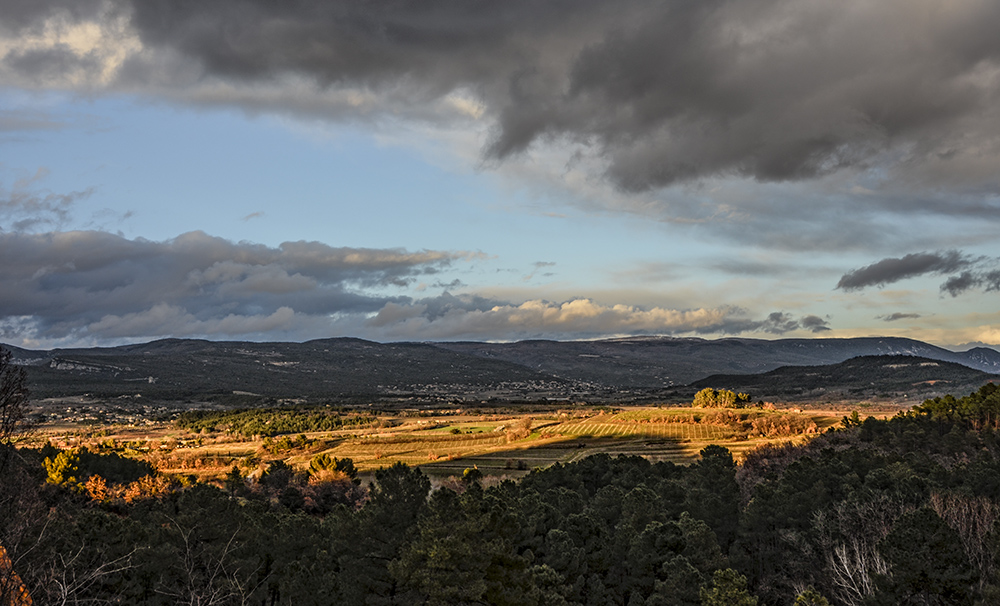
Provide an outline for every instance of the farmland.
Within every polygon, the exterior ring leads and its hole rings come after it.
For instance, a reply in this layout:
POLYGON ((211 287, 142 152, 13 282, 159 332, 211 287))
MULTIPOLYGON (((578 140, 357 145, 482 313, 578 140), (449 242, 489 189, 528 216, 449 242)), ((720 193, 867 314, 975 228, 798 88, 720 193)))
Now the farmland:
POLYGON ((455 410, 382 413, 327 412, 320 423, 328 429, 268 435, 245 435, 248 414, 282 419, 283 427, 295 427, 296 419, 318 419, 316 409, 292 409, 220 412, 196 422, 161 422, 137 427, 120 424, 93 424, 83 427, 65 424, 41 426, 33 440, 66 448, 85 446, 94 451, 114 452, 147 461, 166 474, 210 480, 221 477, 235 465, 250 474, 279 459, 302 471, 317 454, 352 459, 362 474, 398 462, 420 467, 434 478, 461 474, 467 467, 476 467, 488 475, 517 477, 534 468, 576 461, 595 453, 638 455, 654 461, 690 463, 707 444, 720 444, 731 450, 736 457, 763 444, 802 441, 840 423, 841 418, 857 409, 857 405, 825 410, 745 410, 668 407, 574 408, 562 410, 487 412, 455 410))

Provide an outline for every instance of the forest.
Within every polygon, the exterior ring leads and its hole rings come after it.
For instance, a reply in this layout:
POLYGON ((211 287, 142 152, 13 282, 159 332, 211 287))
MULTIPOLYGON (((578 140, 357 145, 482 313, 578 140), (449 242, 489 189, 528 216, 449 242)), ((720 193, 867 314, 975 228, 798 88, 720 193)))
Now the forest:
POLYGON ((887 420, 854 416, 804 444, 761 447, 737 464, 727 448, 708 445, 695 464, 652 463, 642 457, 600 455, 534 470, 517 481, 485 476, 475 467, 436 488, 420 469, 397 464, 377 470, 369 484, 360 481, 352 461, 317 455, 305 472, 277 462, 256 478, 246 478, 238 467, 216 484, 160 475, 150 466, 113 454, 12 446, 13 424, 8 424, 0 457, 0 603, 69 604, 287 604, 706 605, 783 605, 1000 604, 1000 390, 992 383, 967 396, 936 398, 887 420))
POLYGON ((321 408, 300 406, 296 407, 268 408, 263 412, 259 409, 239 409, 224 411, 214 411, 196 410, 182 413, 177 420, 177 425, 195 432, 211 433, 221 430, 243 436, 271 436, 309 431, 329 430, 350 427, 360 428, 372 425, 378 420, 371 415, 357 414, 339 414, 341 410, 332 410, 321 408))

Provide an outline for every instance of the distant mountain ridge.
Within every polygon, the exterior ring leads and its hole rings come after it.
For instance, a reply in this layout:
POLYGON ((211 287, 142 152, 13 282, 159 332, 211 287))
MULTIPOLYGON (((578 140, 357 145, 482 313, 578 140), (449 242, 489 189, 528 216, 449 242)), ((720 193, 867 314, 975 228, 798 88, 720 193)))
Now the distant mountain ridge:
POLYGON ((1000 373, 1000 351, 981 347, 964 352, 955 352, 916 340, 894 337, 869 337, 845 339, 786 339, 772 340, 737 338, 710 340, 698 338, 632 337, 591 341, 524 341, 513 343, 435 343, 436 346, 488 358, 515 362, 568 379, 588 381, 598 377, 611 384, 650 387, 691 383, 712 374, 733 373, 746 374, 766 372, 782 366, 802 366, 834 364, 859 356, 884 355, 909 355, 957 363, 988 373, 1000 373))
POLYGON ((278 398, 369 398, 379 396, 408 394, 461 393, 503 388, 506 383, 541 388, 562 387, 563 382, 514 363, 484 360, 420 343, 396 343, 384 344, 349 338, 335 338, 296 343, 219 342, 199 340, 167 339, 141 344, 104 348, 57 349, 49 351, 34 351, 11 347, 14 362, 28 367, 29 387, 36 398, 86 394, 103 398, 137 394, 149 398, 179 400, 231 394, 255 395, 278 398))
POLYGON ((974 391, 989 381, 1000 381, 1000 375, 987 373, 957 363, 907 355, 881 355, 877 356, 860 356, 835 364, 819 366, 785 366, 765 373, 742 375, 713 375, 692 384, 695 388, 709 387, 749 393, 755 398, 789 400, 841 397, 848 398, 882 394, 912 398, 922 398, 946 391, 957 395, 974 391))
POLYGON ((133 396, 177 400, 238 393, 278 398, 385 399, 429 398, 441 401, 456 398, 476 400, 553 398, 579 400, 624 400, 667 396, 708 376, 758 374, 789 366, 817 366, 835 364, 860 356, 908 355, 957 364, 991 374, 1000 373, 1000 352, 981 346, 959 353, 911 339, 888 337, 841 339, 716 339, 657 337, 635 337, 585 341, 530 340, 511 343, 454 342, 380 343, 351 338, 322 339, 300 343, 221 342, 186 339, 167 339, 118 347, 59 349, 40 351, 9 347, 16 363, 29 366, 29 383, 36 398, 88 394, 97 397, 133 396))

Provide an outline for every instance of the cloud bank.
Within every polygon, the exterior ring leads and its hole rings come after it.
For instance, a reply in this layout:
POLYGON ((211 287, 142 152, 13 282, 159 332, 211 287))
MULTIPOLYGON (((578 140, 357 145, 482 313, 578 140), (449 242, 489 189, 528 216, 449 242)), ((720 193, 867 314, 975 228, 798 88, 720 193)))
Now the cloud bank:
POLYGON ((446 293, 440 297, 403 304, 389 303, 366 323, 372 335, 394 339, 495 339, 497 335, 504 335, 504 339, 555 338, 589 338, 622 335, 729 335, 751 333, 778 335, 801 330, 815 332, 828 330, 826 321, 813 315, 797 319, 783 312, 774 312, 761 321, 750 318, 745 310, 736 307, 706 308, 680 310, 655 307, 647 309, 624 304, 604 305, 588 299, 576 299, 560 302, 532 300, 519 304, 504 302, 473 296, 456 296, 446 293))
POLYGON ((478 259, 479 254, 391 249, 338 248, 315 242, 286 242, 277 247, 232 242, 194 231, 163 242, 127 238, 103 232, 79 231, 36 234, 0 233, 0 302, 4 338, 47 340, 105 340, 163 336, 297 334, 301 336, 314 329, 329 334, 331 315, 374 313, 398 297, 375 294, 410 284, 420 276, 434 275, 456 262, 478 259))
POLYGON ((383 293, 403 289, 422 277, 440 275, 459 263, 475 262, 483 256, 477 253, 331 247, 317 242, 286 242, 276 247, 229 241, 194 231, 160 243, 94 231, 35 234, 0 233, 0 311, 0 338, 20 345, 39 346, 73 343, 106 344, 167 336, 254 339, 304 339, 346 334, 382 339, 530 338, 575 338, 630 334, 783 334, 794 331, 825 331, 828 322, 813 315, 797 319, 779 311, 762 320, 751 319, 743 309, 730 307, 682 310, 599 304, 586 298, 557 302, 538 300, 514 303, 472 295, 443 294, 421 299, 383 293))
POLYGON ((470 2, 442 0, 291 2, 224 0, 213 2, 63 0, 43 3, 4 3, 0 10, 0 75, 19 86, 132 92, 191 103, 240 106, 251 112, 276 111, 314 117, 359 120, 410 120, 434 125, 482 123, 490 134, 481 149, 485 162, 499 162, 556 142, 569 147, 567 159, 594 158, 608 182, 622 192, 638 193, 712 178, 737 178, 753 183, 809 181, 844 172, 857 176, 860 189, 883 195, 869 201, 888 211, 901 202, 897 184, 907 176, 914 186, 934 185, 934 192, 903 204, 912 211, 979 213, 997 218, 998 167, 1000 128, 1000 41, 991 25, 1000 22, 1000 4, 968 0, 946 2, 778 0, 676 2, 569 0, 470 2))

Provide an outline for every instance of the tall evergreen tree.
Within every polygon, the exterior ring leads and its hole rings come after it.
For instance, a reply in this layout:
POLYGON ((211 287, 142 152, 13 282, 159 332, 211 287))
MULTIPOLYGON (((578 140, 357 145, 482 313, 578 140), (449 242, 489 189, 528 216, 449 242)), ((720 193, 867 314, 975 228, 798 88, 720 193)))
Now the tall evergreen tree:
POLYGON ((879 550, 890 566, 889 574, 877 578, 877 591, 869 603, 880 605, 948 605, 963 606, 973 604, 973 585, 979 579, 961 545, 960 537, 929 506, 906 513, 899 518, 891 531, 879 544, 879 550))

